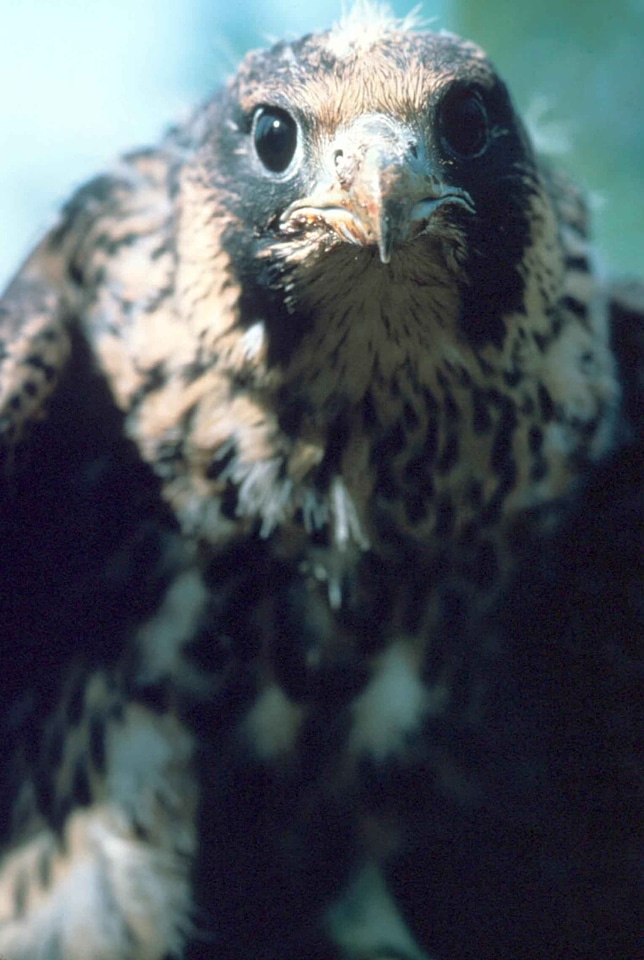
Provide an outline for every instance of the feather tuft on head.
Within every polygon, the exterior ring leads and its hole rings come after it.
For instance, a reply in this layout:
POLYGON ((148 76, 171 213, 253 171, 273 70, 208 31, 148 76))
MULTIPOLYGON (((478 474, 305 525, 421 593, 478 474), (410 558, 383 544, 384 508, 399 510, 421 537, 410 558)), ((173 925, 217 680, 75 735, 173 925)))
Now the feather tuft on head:
POLYGON ((392 33, 420 29, 427 24, 419 14, 420 6, 416 6, 403 18, 396 17, 388 4, 370 0, 356 0, 350 7, 344 4, 341 16, 329 33, 327 44, 332 53, 337 57, 342 58, 354 52, 368 49, 392 33))

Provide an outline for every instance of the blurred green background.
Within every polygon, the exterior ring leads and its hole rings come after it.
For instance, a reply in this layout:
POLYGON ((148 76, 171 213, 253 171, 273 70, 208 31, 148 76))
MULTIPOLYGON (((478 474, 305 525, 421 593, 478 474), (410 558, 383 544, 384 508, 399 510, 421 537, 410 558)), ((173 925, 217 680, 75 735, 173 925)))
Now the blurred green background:
MULTIPOLYGON (((0 0, 0 288, 53 218, 63 199, 83 180, 112 163, 119 152, 156 139, 165 125, 185 114, 229 74, 244 51, 276 38, 328 27, 340 14, 340 0, 249 0, 239 3, 203 0, 0 0)), ((481 43, 509 83, 522 113, 538 125, 551 148, 566 148, 560 159, 590 191, 595 209, 597 247, 603 267, 612 273, 644 273, 641 241, 644 222, 644 0, 427 0, 420 13, 435 29, 451 29, 481 43)), ((414 1, 390 4, 401 15, 408 12, 414 1)))

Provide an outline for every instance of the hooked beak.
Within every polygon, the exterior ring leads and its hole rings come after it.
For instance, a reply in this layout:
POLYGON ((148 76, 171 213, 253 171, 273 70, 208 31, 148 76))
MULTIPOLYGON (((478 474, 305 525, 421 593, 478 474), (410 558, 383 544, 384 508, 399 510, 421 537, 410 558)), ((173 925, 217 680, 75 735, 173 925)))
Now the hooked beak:
POLYGON ((383 115, 371 115, 360 118, 331 144, 323 176, 310 195, 290 205, 280 217, 280 226, 287 233, 299 232, 310 225, 325 226, 342 240, 365 247, 376 246, 382 263, 389 263, 395 246, 426 232, 431 219, 439 208, 451 203, 474 214, 474 203, 466 191, 445 183, 435 174, 412 134, 406 127, 383 115))

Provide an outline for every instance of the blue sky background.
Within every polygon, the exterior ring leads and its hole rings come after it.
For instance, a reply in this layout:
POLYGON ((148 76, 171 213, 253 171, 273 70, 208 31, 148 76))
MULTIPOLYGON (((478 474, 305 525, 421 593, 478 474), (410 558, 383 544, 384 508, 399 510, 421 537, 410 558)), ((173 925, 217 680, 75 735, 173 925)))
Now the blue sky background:
MULTIPOLYGON (((340 0, 251 0, 225 3, 215 0, 0 0, 0 288, 55 217, 58 207, 78 184, 106 167, 124 150, 156 140, 164 126, 185 114, 229 75, 245 50, 284 35, 296 35, 327 26, 340 14, 340 0)), ((573 146, 562 159, 592 191, 599 207, 596 212, 598 243, 605 264, 611 271, 644 273, 641 239, 644 225, 644 119, 643 100, 644 0, 538 0, 427 0, 421 12, 436 25, 462 33, 482 43, 510 84, 521 110, 533 116, 545 114, 552 140, 569 140, 573 146)), ((394 2, 393 6, 402 15, 414 4, 394 2)))

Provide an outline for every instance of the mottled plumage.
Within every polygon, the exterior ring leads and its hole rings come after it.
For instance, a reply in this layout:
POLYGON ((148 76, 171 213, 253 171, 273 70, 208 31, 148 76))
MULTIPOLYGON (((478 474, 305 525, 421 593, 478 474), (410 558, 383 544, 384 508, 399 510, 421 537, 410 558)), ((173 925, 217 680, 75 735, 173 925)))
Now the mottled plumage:
MULTIPOLYGON (((0 441, 3 511, 1 631, 7 639, 6 769, 2 771, 5 855, 0 867, 0 953, 11 959, 157 960, 172 957, 420 959, 433 950, 431 902, 415 939, 381 875, 419 836, 430 851, 413 868, 433 890, 431 818, 479 808, 530 825, 540 801, 542 755, 514 749, 497 707, 524 666, 521 639, 557 633, 543 624, 544 557, 556 557, 603 459, 617 464, 628 434, 610 328, 609 299, 592 272, 585 203, 574 185, 536 157, 502 81, 478 47, 448 34, 421 33, 371 7, 328 32, 247 56, 232 81, 159 147, 125 156, 119 168, 81 188, 9 287, 0 306, 0 441), (514 618, 534 580, 536 598, 525 630, 514 618)), ((500 936, 492 956, 523 955, 500 936)), ((439 958, 453 955, 438 926, 439 958)), ((561 582, 575 579, 563 560, 561 582)))

